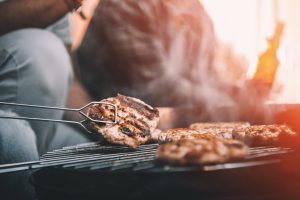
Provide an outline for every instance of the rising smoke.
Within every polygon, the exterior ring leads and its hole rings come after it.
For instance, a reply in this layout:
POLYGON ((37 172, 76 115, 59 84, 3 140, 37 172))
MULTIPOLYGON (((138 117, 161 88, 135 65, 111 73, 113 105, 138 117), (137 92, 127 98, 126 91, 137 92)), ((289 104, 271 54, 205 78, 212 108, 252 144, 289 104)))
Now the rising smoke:
MULTIPOLYGON (((101 4, 96 11, 96 15, 92 22, 82 47, 79 52, 79 60, 82 67, 83 81, 95 99, 102 99, 119 93, 140 98, 153 106, 199 107, 202 116, 197 116, 197 120, 229 121, 243 119, 243 115, 263 111, 261 103, 255 95, 251 95, 251 91, 243 91, 246 82, 243 78, 246 72, 235 80, 225 82, 227 74, 223 69, 224 74, 220 74, 214 61, 217 44, 212 21, 198 0, 121 0, 103 0, 101 4)), ((234 73, 233 68, 223 63, 222 68, 226 67, 234 73)))

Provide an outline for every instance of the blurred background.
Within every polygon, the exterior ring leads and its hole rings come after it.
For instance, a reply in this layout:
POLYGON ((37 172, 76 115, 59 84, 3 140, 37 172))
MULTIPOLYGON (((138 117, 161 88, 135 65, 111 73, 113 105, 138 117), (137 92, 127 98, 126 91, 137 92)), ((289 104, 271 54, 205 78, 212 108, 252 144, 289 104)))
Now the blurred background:
POLYGON ((280 63, 276 77, 276 86, 281 88, 279 95, 275 87, 273 91, 278 95, 273 95, 271 100, 277 102, 294 103, 300 101, 300 94, 298 89, 300 77, 300 58, 299 54, 300 50, 300 41, 299 37, 300 31, 299 10, 300 6, 300 2, 296 0, 246 0, 242 1, 236 0, 228 0, 224 1, 216 0, 201 0, 204 6, 212 18, 217 35, 220 40, 228 44, 239 54, 245 57, 248 64, 248 76, 250 79, 254 75, 259 55, 267 48, 268 44, 266 38, 270 37, 273 33, 277 22, 280 21, 284 23, 285 27, 278 53, 278 58, 280 63))
POLYGON ((224 1, 216 0, 193 0, 189 1, 171 0, 158 1, 160 0, 145 1, 125 0, 121 2, 116 0, 102 0, 96 9, 86 33, 79 28, 84 22, 74 13, 73 20, 74 49, 78 49, 76 56, 78 78, 87 90, 92 99, 102 99, 120 93, 142 99, 152 105, 162 107, 186 107, 193 106, 202 107, 204 115, 203 119, 212 120, 237 120, 246 113, 265 112, 262 106, 271 103, 284 104, 299 103, 300 95, 298 88, 300 77, 300 57, 298 53, 300 48, 298 11, 300 4, 297 0, 228 0, 224 1), (219 108, 231 107, 230 113, 220 113, 219 108))

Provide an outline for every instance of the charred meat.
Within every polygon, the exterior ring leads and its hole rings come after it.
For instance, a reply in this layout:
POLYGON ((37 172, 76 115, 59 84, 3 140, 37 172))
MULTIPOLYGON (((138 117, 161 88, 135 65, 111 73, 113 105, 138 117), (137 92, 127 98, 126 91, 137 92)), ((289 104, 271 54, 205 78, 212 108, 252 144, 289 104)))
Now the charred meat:
POLYGON ((232 134, 233 130, 238 128, 249 127, 250 125, 250 123, 246 122, 222 122, 220 123, 195 123, 190 125, 190 128, 197 131, 201 133, 209 133, 214 135, 217 137, 227 139, 231 139, 233 138, 232 134))
POLYGON ((165 163, 176 165, 207 165, 224 163, 229 161, 243 159, 248 155, 248 149, 246 145, 241 142, 234 140, 230 140, 215 138, 209 138, 205 139, 183 140, 162 144, 159 147, 156 155, 158 160, 165 163))
POLYGON ((162 130, 158 129, 155 129, 154 131, 150 133, 151 137, 150 135, 150 140, 149 141, 151 142, 158 143, 159 139, 160 134, 161 136, 162 130))
POLYGON ((159 143, 164 143, 173 142, 181 140, 189 140, 205 138, 212 138, 216 137, 214 135, 207 132, 205 133, 201 133, 195 130, 187 128, 178 128, 174 129, 171 129, 166 131, 162 131, 159 135, 158 140, 159 143))
MULTIPOLYGON (((117 124, 110 125, 104 124, 100 124, 92 123, 93 129, 102 135, 104 139, 110 143, 115 144, 123 145, 135 148, 142 144, 145 144, 151 137, 150 133, 151 133, 156 129, 159 119, 159 112, 157 109, 150 106, 138 99, 121 95, 111 98, 106 99, 101 102, 107 102, 116 105, 118 110, 117 115, 117 124)), ((107 120, 114 121, 114 108, 108 105, 94 105, 88 110, 88 114, 92 119, 101 120, 107 120)))
POLYGON ((233 138, 242 141, 248 145, 251 146, 260 146, 277 145, 279 141, 279 138, 286 135, 287 136, 295 136, 298 134, 286 125, 258 125, 256 126, 242 127, 238 128, 233 131, 233 138))

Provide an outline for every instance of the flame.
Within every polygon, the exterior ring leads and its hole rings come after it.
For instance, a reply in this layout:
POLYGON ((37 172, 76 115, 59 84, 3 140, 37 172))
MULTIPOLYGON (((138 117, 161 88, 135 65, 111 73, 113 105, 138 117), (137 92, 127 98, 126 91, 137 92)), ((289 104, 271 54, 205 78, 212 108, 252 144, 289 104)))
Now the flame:
POLYGON ((280 61, 279 61, 277 52, 279 48, 280 44, 280 42, 284 27, 284 24, 278 21, 277 26, 273 37, 268 40, 268 46, 265 52, 263 54, 262 53, 258 59, 255 72, 252 79, 255 81, 261 82, 266 84, 270 86, 272 86, 275 80, 278 68, 280 64, 280 61))
POLYGON ((248 71, 247 70, 247 75, 248 79, 252 79, 254 76, 255 75, 258 61, 258 58, 256 57, 251 59, 249 60, 251 60, 248 71))

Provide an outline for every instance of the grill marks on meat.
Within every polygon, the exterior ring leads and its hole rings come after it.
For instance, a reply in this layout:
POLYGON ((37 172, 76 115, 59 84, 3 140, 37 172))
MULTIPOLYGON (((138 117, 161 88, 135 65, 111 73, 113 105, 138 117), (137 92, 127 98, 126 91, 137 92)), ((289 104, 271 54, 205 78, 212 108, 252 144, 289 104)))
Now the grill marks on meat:
POLYGON ((92 109, 89 110, 89 117, 91 117, 93 119, 98 120, 102 120, 113 121, 114 119, 114 109, 109 106, 93 106, 92 109))
POLYGON ((246 145, 238 141, 234 140, 228 140, 216 138, 205 138, 207 139, 181 140, 163 144, 160 145, 156 153, 157 159, 163 162, 175 165, 207 165, 223 163, 234 160, 244 159, 248 154, 248 149, 246 145))
POLYGON ((124 107, 124 108, 129 107, 135 109, 140 115, 145 116, 148 120, 152 120, 158 117, 159 115, 159 111, 156 109, 155 109, 141 101, 142 100, 127 97, 122 95, 118 95, 117 98, 119 100, 121 108, 124 107))
POLYGON ((292 136, 292 137, 297 135, 297 133, 287 126, 285 125, 257 125, 259 126, 242 127, 234 130, 233 133, 233 138, 242 141, 248 145, 251 146, 262 146, 273 145, 277 145, 279 141, 279 138, 283 136, 292 136))
MULTIPOLYGON (((118 123, 115 125, 104 125, 94 124, 94 128, 109 142, 114 144, 118 144, 125 145, 130 147, 135 148, 140 145, 145 143, 151 138, 150 133, 154 131, 157 126, 159 119, 159 113, 157 109, 153 108, 140 100, 135 98, 119 95, 116 97, 110 98, 102 101, 115 104, 118 107, 117 118, 118 123)), ((91 118, 95 119, 108 120, 113 121, 115 111, 111 106, 103 105, 94 105, 89 109, 88 114, 91 118)))
POLYGON ((194 139, 200 139, 204 138, 205 139, 214 138, 216 137, 212 134, 207 132, 203 133, 201 133, 198 131, 192 129, 186 128, 175 128, 177 129, 172 129, 165 131, 164 131, 159 134, 158 141, 160 143, 165 143, 177 141, 187 139, 191 140, 194 139))
POLYGON ((190 128, 197 131, 201 133, 208 133, 212 134, 217 137, 227 139, 231 139, 233 138, 232 134, 234 129, 235 129, 243 127, 249 127, 250 125, 250 123, 246 122, 232 122, 224 123, 220 122, 222 123, 195 123, 190 125, 189 128, 190 128))
POLYGON ((166 163, 176 165, 206 165, 224 163, 229 161, 243 159, 248 155, 248 146, 260 146, 277 145, 284 140, 290 141, 294 139, 297 133, 287 126, 283 125, 268 125, 252 126, 248 123, 241 122, 243 123, 202 123, 192 124, 189 128, 169 129, 171 130, 161 132, 158 137, 158 141, 161 143, 157 151, 157 159, 166 163), (229 136, 234 139, 225 139, 229 136))
POLYGON ((218 122, 214 123, 195 123, 190 125, 190 128, 195 129, 205 129, 222 128, 233 128, 242 127, 246 126, 246 127, 250 126, 250 123, 248 122, 218 122))
POLYGON ((136 131, 140 131, 142 135, 143 134, 145 136, 149 135, 151 131, 151 128, 145 121, 137 119, 133 116, 129 116, 129 117, 126 121, 125 119, 125 123, 122 124, 121 127, 130 129, 131 128, 135 129, 136 131))
POLYGON ((234 123, 199 123, 191 124, 189 128, 196 130, 200 133, 208 133, 213 135, 219 138, 232 139, 240 140, 250 146, 258 146, 277 145, 279 141, 280 136, 285 135, 290 136, 294 136, 298 134, 292 130, 292 129, 285 125, 251 125, 247 122, 238 122, 234 123))

